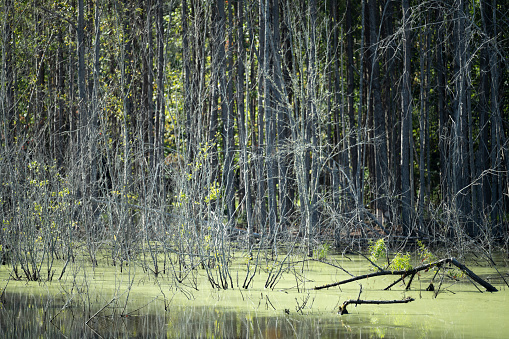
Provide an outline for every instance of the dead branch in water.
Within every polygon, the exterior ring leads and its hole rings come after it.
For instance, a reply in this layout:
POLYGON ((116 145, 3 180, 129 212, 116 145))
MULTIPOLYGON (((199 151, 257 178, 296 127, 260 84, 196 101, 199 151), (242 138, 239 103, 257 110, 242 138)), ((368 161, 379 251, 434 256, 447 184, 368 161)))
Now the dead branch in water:
POLYGON ((355 281, 379 276, 390 275, 400 275, 401 277, 385 289, 389 289, 397 283, 407 277, 411 277, 411 280, 405 289, 410 289, 410 284, 413 279, 413 276, 419 272, 425 270, 435 267, 441 267, 445 264, 452 264, 458 268, 474 281, 484 287, 489 292, 497 292, 498 290, 492 285, 478 276, 464 265, 458 261, 453 257, 451 257, 413 268, 412 269, 391 271, 387 270, 383 270, 363 275, 353 277, 342 281, 320 286, 313 288, 316 290, 333 287, 355 281))
POLYGON ((340 315, 347 314, 348 314, 348 312, 346 308, 349 304, 374 304, 378 305, 383 304, 388 304, 407 303, 415 300, 414 298, 408 297, 407 298, 400 300, 358 300, 353 299, 345 301, 339 308, 338 314, 339 313, 340 315))

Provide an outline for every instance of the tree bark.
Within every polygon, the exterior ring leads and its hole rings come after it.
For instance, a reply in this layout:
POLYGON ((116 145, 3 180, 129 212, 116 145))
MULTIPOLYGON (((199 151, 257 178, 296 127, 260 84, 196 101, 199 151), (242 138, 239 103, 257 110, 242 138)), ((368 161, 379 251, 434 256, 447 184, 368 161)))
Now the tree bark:
POLYGON ((308 256, 312 256, 313 250, 311 244, 311 239, 317 230, 318 222, 317 197, 319 186, 319 167, 320 163, 317 134, 316 128, 318 124, 318 115, 316 103, 316 87, 317 81, 316 58, 316 48, 317 44, 316 31, 317 9, 315 0, 310 0, 309 4, 310 20, 310 34, 309 59, 308 82, 308 104, 310 116, 311 150, 312 154, 311 165, 311 178, 309 188, 309 201, 307 237, 308 245, 308 256))
POLYGON ((193 158, 191 135, 193 135, 191 129, 191 98, 190 94, 191 90, 190 79, 191 76, 190 71, 190 51, 189 42, 188 7, 187 0, 182 0, 181 11, 182 37, 182 45, 183 53, 182 57, 183 69, 183 85, 184 107, 186 118, 187 152, 188 161, 191 162, 193 158))
POLYGON ((245 103, 245 97, 244 93, 245 89, 245 63, 246 59, 244 43, 244 33, 243 29, 244 23, 244 0, 237 0, 236 4, 237 8, 237 51, 238 55, 237 72, 237 112, 239 119, 239 124, 238 128, 239 132, 239 140, 242 157, 241 160, 244 189, 247 229, 248 249, 250 254, 251 252, 250 240, 253 233, 253 220, 252 201, 251 182, 248 153, 247 152, 247 129, 245 103))
POLYGON ((375 152, 375 174, 376 172, 375 185, 376 213, 381 221, 387 209, 386 195, 389 184, 388 160, 387 153, 387 142, 384 110, 382 105, 382 101, 380 79, 380 67, 378 59, 378 36, 375 30, 378 26, 376 18, 376 0, 369 0, 370 36, 371 48, 370 59, 371 69, 371 87, 373 102, 373 120, 374 124, 375 152))
MULTIPOLYGON (((218 46, 219 68, 219 81, 221 101, 221 108, 223 128, 223 149, 224 155, 223 162, 222 185, 224 188, 224 196, 227 213, 228 223, 229 227, 234 226, 230 224, 234 221, 233 216, 235 210, 234 191, 233 152, 234 154, 234 132, 233 99, 232 81, 227 81, 227 67, 228 69, 228 76, 231 72, 231 50, 230 46, 226 47, 226 27, 227 20, 226 16, 224 0, 217 0, 218 20, 218 36, 219 42, 218 46), (228 55, 224 54, 227 47, 228 55)), ((228 35, 229 44, 233 43, 231 34, 228 35)), ((231 2, 228 2, 228 11, 231 12, 231 2)))
MULTIPOLYGON (((285 61, 277 52, 276 48, 272 49, 275 60, 276 76, 277 81, 276 85, 278 117, 277 123, 278 145, 280 152, 278 166, 280 223, 283 228, 288 227, 288 217, 290 216, 292 208, 292 202, 290 198, 290 176, 291 170, 289 158, 285 150, 291 140, 290 129, 290 113, 288 108, 292 100, 292 96, 289 71, 291 64, 291 38, 289 28, 284 19, 281 20, 282 50, 282 55, 285 61)), ((279 25, 279 20, 275 21, 275 25, 279 25)), ((278 5, 278 13, 279 11, 279 3, 278 5)))
POLYGON ((266 133, 264 126, 265 97, 260 93, 265 93, 265 52, 268 42, 266 39, 268 33, 264 32, 269 29, 266 25, 265 14, 265 4, 266 0, 259 0, 259 17, 260 19, 258 59, 258 141, 256 146, 257 162, 256 170, 257 176, 257 206, 259 221, 258 223, 263 231, 262 233, 266 232, 267 218, 267 208, 265 198, 266 184, 265 167, 266 169, 265 163, 263 160, 263 147, 266 133))
MULTIPOLYGON (((477 158, 477 175, 481 175, 484 171, 488 169, 490 165, 489 149, 490 141, 490 129, 489 125, 490 121, 490 92, 491 88, 490 83, 490 49, 489 45, 484 45, 480 52, 480 63, 479 114, 479 126, 480 130, 479 147, 479 155, 477 158)), ((489 176, 482 174, 481 185, 481 191, 480 195, 482 208, 479 212, 483 212, 490 208, 491 204, 491 192, 489 176)), ((487 36, 490 36, 488 27, 491 27, 491 18, 488 9, 488 0, 482 0, 480 6, 483 30, 487 36)))
POLYGON ((77 29, 78 67, 78 81, 79 101, 80 123, 80 142, 82 156, 88 153, 86 151, 87 149, 86 132, 88 121, 87 97, 85 79, 85 53, 84 30, 84 0, 78 0, 78 25, 77 29))
MULTIPOLYGON (((453 151, 452 156, 454 183, 453 197, 460 222, 463 224, 469 214, 470 209, 468 205, 468 194, 470 190, 466 187, 468 184, 467 180, 469 176, 469 166, 466 160, 467 152, 467 144, 466 121, 467 116, 466 109, 466 94, 467 90, 466 85, 467 69, 466 50, 465 21, 464 4, 463 0, 459 0, 456 11, 455 38, 455 89, 453 131, 453 151)), ((473 231, 468 229, 466 231, 468 235, 472 235, 473 231)))
MULTIPOLYGON (((437 91, 438 97, 437 108, 439 117, 438 136, 438 147, 440 159, 440 176, 441 200, 445 203, 450 202, 450 175, 447 164, 449 156, 448 155, 449 146, 446 141, 449 140, 448 124, 449 118, 448 119, 446 92, 446 81, 447 69, 444 49, 445 39, 445 27, 442 25, 437 28, 437 42, 436 57, 437 79, 437 91)), ((443 17, 443 12, 439 9, 437 12, 437 16, 443 17)))
POLYGON ((157 184, 158 190, 162 193, 161 197, 165 195, 164 190, 164 186, 161 181, 162 175, 162 170, 161 166, 164 155, 165 119, 164 83, 165 71, 164 40, 165 34, 163 12, 163 0, 158 0, 157 5, 157 11, 156 34, 158 55, 157 66, 157 88, 156 101, 155 124, 154 153, 154 162, 156 166, 157 176, 157 184))
MULTIPOLYGON (((441 267, 445 264, 452 264, 461 270, 473 280, 482 286, 489 292, 497 292, 498 290, 492 285, 478 276, 463 264, 453 257, 447 258, 427 264, 422 265, 412 269, 391 271, 385 270, 379 271, 357 276, 337 282, 316 287, 313 289, 318 290, 333 287, 360 280, 375 277, 389 275, 401 275, 402 278, 414 275, 421 271, 436 267, 441 267)), ((387 289, 392 286, 392 285, 385 289, 387 289)))
POLYGON ((359 74, 360 79, 359 86, 359 97, 357 115, 357 167, 357 171, 355 172, 356 206, 359 209, 358 216, 359 221, 363 219, 362 210, 364 206, 363 182, 364 170, 365 144, 363 142, 362 125, 364 92, 365 90, 364 86, 365 58, 365 23, 366 19, 365 14, 365 8, 366 0, 362 0, 361 3, 361 36, 360 57, 360 61, 359 65, 360 69, 359 74))
POLYGON ((353 14, 351 9, 352 5, 351 0, 347 0, 346 6, 345 21, 347 66, 347 90, 346 94, 347 98, 347 107, 349 123, 349 128, 350 132, 349 137, 349 143, 348 147, 349 151, 349 161, 351 168, 349 174, 352 179, 357 174, 358 158, 357 144, 355 137, 355 117, 354 94, 354 44, 353 33, 352 16, 353 14))
POLYGON ((153 99, 154 76, 153 63, 154 56, 153 29, 153 0, 148 0, 145 2, 146 8, 145 7, 146 17, 146 42, 145 47, 146 45, 144 60, 147 84, 146 89, 145 108, 144 106, 145 114, 145 126, 146 130, 142 133, 146 145, 148 146, 148 150, 146 152, 147 162, 153 171, 155 163, 154 160, 154 133, 155 109, 153 99))
POLYGON ((5 93, 0 100, 4 102, 2 127, 3 129, 2 133, 5 139, 6 149, 7 149, 12 145, 14 132, 15 107, 14 102, 14 83, 13 64, 13 51, 12 46, 15 42, 13 36, 12 27, 11 27, 14 16, 14 10, 12 0, 6 0, 4 4, 4 9, 7 19, 4 25, 3 33, 4 37, 3 43, 4 51, 4 62, 2 66, 4 68, 3 72, 5 77, 4 82, 5 80, 5 93))
POLYGON ((362 304, 380 305, 391 304, 406 303, 414 301, 416 299, 409 297, 406 298, 401 300, 359 300, 351 299, 344 302, 343 303, 340 307, 338 313, 341 315, 347 314, 349 313, 346 308, 349 304, 353 304, 357 305, 362 304))
POLYGON ((411 88, 410 78, 411 66, 411 56, 410 23, 410 15, 409 0, 402 0, 403 22, 403 60, 402 97, 401 101, 402 107, 402 120, 401 143, 401 169, 402 179, 401 183, 402 201, 402 218, 403 232, 406 236, 410 233, 411 225, 411 214, 412 200, 410 182, 410 151, 410 141, 412 129, 411 88))
POLYGON ((427 50, 425 50, 425 30, 427 26, 425 22, 419 38, 420 52, 420 103, 419 126, 419 186, 418 209, 418 218, 419 222, 418 227, 422 231, 424 220, 424 211, 426 184, 425 176, 426 174, 426 163, 425 159, 427 143, 425 141, 426 127, 425 129, 426 121, 425 113, 426 107, 426 74, 425 65, 427 50))

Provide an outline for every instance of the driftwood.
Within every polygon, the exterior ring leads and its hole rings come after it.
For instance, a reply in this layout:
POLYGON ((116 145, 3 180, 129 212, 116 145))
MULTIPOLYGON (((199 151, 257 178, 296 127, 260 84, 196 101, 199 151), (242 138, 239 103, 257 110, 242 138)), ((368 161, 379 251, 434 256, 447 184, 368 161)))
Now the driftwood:
POLYGON ((395 271, 383 270, 367 274, 354 277, 341 281, 321 286, 317 286, 313 289, 318 290, 333 287, 355 281, 379 276, 392 275, 400 275, 401 277, 385 289, 389 289, 397 283, 407 277, 411 277, 406 289, 409 289, 414 276, 419 272, 425 270, 435 267, 441 267, 445 264, 452 264, 458 268, 474 281, 484 287, 489 292, 497 292, 498 290, 492 285, 478 276, 464 265, 452 257, 444 259, 431 263, 423 265, 407 270, 397 270, 395 271))
POLYGON ((338 314, 339 313, 340 315, 347 314, 348 314, 348 312, 346 308, 349 304, 374 304, 378 305, 383 304, 387 304, 406 303, 411 302, 415 300, 414 298, 408 297, 407 298, 400 300, 365 300, 353 299, 345 301, 339 308, 338 314))

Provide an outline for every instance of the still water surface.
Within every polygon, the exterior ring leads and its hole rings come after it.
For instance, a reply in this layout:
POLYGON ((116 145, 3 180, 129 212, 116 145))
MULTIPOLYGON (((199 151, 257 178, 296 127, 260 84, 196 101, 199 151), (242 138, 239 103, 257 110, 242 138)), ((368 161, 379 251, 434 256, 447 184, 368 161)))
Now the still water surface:
MULTIPOLYGON (((45 283, 8 281, 9 267, 0 266, 0 292, 7 286, 0 302, 0 338, 79 338, 86 337, 109 338, 295 338, 509 338, 509 290, 497 276, 496 271, 488 267, 468 265, 474 272, 491 281, 500 291, 495 293, 481 293, 464 278, 460 282, 444 279, 441 293, 435 298, 434 292, 424 291, 433 274, 425 273, 413 282, 411 291, 405 291, 403 285, 395 286, 390 292, 382 289, 396 279, 390 276, 365 280, 325 290, 314 291, 312 287, 348 278, 346 273, 321 263, 310 263, 297 275, 286 273, 273 290, 263 288, 267 276, 263 271, 255 277, 256 283, 248 291, 237 287, 225 291, 211 288, 204 276, 198 276, 198 290, 175 285, 169 277, 154 278, 134 268, 128 272, 109 267, 88 271, 86 280, 80 273, 58 282, 45 283), (409 296, 416 299, 413 303, 393 305, 348 305, 349 315, 337 315, 338 306, 345 300, 357 298, 362 287, 361 299, 394 300, 409 296)), ((361 258, 338 258, 337 262, 354 274, 366 273, 370 270, 361 258)), ((508 268, 502 263, 498 268, 502 274, 507 274, 508 268)), ((232 269, 232 277, 236 283, 237 271, 232 269)), ((239 270, 240 286, 243 272, 239 270)))

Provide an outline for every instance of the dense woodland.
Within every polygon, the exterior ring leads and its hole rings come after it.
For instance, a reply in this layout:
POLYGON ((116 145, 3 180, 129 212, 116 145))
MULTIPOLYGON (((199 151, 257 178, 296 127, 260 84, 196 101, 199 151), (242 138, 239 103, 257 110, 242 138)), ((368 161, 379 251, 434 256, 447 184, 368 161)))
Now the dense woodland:
MULTIPOLYGON (((0 253, 4 262, 14 265, 16 275, 38 280, 54 258, 73 259, 77 246, 83 246, 94 263, 99 250, 107 248, 114 263, 128 261, 141 252, 153 272, 161 272, 160 253, 174 253, 180 265, 216 253, 228 253, 233 235, 250 249, 258 243, 295 245, 309 255, 324 242, 345 248, 362 239, 388 237, 400 243, 417 238, 458 250, 474 243, 489 249, 494 245, 508 246, 509 178, 509 100, 509 2, 505 0, 446 1, 380 0, 206 0, 110 0, 34 1, 1 0, 0 17, 1 70, 0 79, 1 206, 0 253)), ((218 284, 224 287, 223 274, 219 273, 218 284)))

